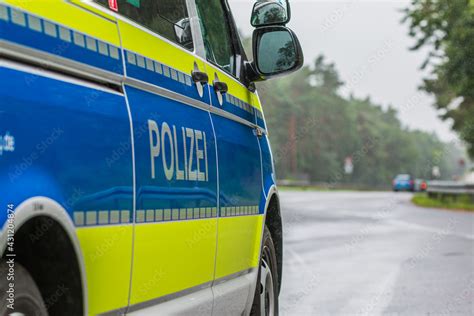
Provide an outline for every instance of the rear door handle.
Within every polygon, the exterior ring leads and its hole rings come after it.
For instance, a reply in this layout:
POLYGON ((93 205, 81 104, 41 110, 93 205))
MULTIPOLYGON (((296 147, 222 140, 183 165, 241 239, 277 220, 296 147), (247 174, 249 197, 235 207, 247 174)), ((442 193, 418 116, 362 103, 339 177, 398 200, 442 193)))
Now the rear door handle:
POLYGON ((192 74, 192 78, 193 82, 198 83, 198 82, 202 84, 206 84, 209 82, 209 78, 207 74, 207 73, 199 71, 193 71, 192 74))
POLYGON ((224 94, 228 92, 228 85, 224 82, 218 81, 214 81, 213 85, 214 89, 217 92, 221 92, 219 93, 224 94))

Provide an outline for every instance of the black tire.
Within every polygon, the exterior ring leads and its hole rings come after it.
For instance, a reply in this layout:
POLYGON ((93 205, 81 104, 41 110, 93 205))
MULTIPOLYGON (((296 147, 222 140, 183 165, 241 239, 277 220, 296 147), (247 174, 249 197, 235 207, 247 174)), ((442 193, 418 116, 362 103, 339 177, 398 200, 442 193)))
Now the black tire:
POLYGON ((278 316, 279 312, 279 282, 278 269, 275 249, 271 234, 267 226, 265 225, 262 244, 260 265, 257 280, 256 290, 254 295, 254 299, 250 315, 253 316, 278 316), (271 273, 266 273, 267 277, 262 281, 262 273, 264 273, 269 269, 271 273), (264 286, 264 281, 267 285, 271 284, 273 286, 264 286), (265 294, 262 293, 265 288, 265 294), (271 280, 270 282, 269 276, 271 276, 271 280), (271 288, 271 292, 267 291, 271 288))
POLYGON ((17 262, 13 263, 15 267, 11 268, 4 259, 0 264, 0 295, 1 299, 0 310, 0 315, 4 316, 14 313, 20 313, 17 315, 34 316, 47 316, 48 313, 39 290, 33 279, 27 270, 17 262), (9 302, 6 300, 11 296, 6 292, 10 289, 9 284, 14 283, 14 309, 9 308, 9 302), (13 271, 14 280, 8 280, 7 278, 13 271))

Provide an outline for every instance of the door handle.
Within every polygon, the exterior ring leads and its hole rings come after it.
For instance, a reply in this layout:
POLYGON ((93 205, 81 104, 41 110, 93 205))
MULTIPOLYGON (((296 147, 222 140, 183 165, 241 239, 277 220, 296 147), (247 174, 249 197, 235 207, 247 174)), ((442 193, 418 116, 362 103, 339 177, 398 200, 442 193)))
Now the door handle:
POLYGON ((218 81, 214 81, 213 85, 214 89, 217 92, 221 92, 219 93, 224 94, 228 92, 228 85, 224 82, 218 81))
POLYGON ((193 71, 192 74, 192 78, 193 82, 198 83, 198 82, 202 84, 206 84, 209 82, 209 78, 207 74, 207 73, 199 71, 193 71))

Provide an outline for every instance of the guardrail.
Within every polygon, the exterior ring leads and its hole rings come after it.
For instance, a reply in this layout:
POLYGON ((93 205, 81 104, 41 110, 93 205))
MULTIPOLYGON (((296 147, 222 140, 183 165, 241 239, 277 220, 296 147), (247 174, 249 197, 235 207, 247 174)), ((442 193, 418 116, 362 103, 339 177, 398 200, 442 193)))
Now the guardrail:
POLYGON ((454 194, 474 194, 474 184, 470 183, 459 182, 447 181, 429 181, 427 192, 439 193, 454 194))
POLYGON ((460 195, 466 195, 471 196, 472 201, 474 202, 474 183, 470 183, 449 181, 430 181, 428 185, 427 191, 429 196, 435 198, 439 197, 443 198, 447 196, 451 196, 455 198, 460 195))

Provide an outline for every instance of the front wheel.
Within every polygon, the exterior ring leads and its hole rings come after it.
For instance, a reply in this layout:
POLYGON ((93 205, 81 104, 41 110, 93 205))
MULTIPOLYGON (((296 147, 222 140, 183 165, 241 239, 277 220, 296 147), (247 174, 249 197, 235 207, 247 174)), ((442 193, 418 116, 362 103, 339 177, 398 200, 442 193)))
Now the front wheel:
POLYGON ((48 314, 40 292, 35 282, 28 271, 23 266, 16 262, 14 264, 3 261, 0 264, 0 297, 1 301, 0 308, 0 315, 47 316, 48 314))
POLYGON ((258 273, 257 284, 251 311, 251 316, 278 316, 279 312, 279 300, 278 296, 279 282, 277 266, 276 253, 274 245, 269 229, 265 226, 263 238, 259 274, 258 273))

